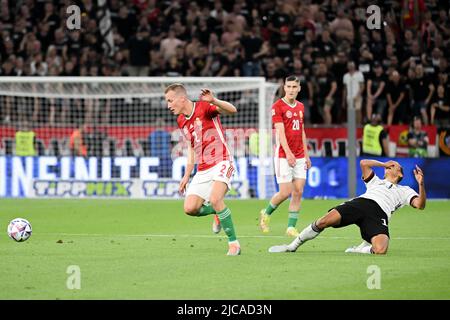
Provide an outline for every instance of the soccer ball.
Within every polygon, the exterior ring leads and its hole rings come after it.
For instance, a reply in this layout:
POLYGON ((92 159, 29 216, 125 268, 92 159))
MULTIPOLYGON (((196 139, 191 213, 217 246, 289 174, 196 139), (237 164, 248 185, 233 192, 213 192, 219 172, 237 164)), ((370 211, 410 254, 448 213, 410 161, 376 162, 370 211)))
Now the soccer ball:
POLYGON ((25 219, 21 218, 17 218, 12 220, 9 224, 7 229, 8 235, 10 238, 18 242, 22 242, 25 241, 31 236, 32 232, 32 228, 30 222, 25 219))

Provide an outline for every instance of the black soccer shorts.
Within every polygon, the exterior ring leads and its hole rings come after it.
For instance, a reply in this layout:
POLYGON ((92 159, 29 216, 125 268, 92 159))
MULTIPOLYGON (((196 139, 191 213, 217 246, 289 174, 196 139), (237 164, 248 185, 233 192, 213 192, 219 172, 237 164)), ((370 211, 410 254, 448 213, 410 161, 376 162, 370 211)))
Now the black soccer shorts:
POLYGON ((354 198, 354 199, 347 201, 342 204, 335 207, 329 210, 335 209, 339 212, 342 218, 340 224, 333 227, 338 228, 347 226, 355 223, 360 229, 361 237, 366 241, 371 243, 371 238, 379 234, 386 234, 389 238, 388 218, 386 214, 376 202, 370 199, 360 198, 354 198))

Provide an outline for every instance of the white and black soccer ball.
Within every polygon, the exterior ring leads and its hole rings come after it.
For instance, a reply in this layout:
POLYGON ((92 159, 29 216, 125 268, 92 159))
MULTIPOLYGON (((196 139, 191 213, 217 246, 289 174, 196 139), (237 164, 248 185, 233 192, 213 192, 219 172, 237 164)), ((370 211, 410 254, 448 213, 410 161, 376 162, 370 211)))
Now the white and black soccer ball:
POLYGON ((30 223, 26 219, 20 218, 14 218, 9 224, 7 230, 8 236, 15 241, 20 242, 26 241, 31 236, 32 232, 32 228, 30 223))

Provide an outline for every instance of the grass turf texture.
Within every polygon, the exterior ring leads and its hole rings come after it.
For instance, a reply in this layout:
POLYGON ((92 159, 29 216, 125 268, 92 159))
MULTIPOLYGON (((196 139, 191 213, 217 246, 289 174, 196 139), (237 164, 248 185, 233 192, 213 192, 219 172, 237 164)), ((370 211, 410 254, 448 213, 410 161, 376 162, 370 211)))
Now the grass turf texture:
MULTIPOLYGON (((197 218, 187 216, 182 213, 182 201, 80 200, 32 200, 2 199, 0 205, 0 299, 274 299, 450 299, 450 201, 429 201, 424 212, 405 207, 396 212, 390 222, 391 243, 387 256, 344 254, 345 248, 361 243, 358 227, 353 226, 342 229, 328 229, 317 238, 305 244, 294 254, 271 254, 266 251, 274 244, 288 243, 291 239, 284 236, 288 215, 286 202, 276 210, 271 219, 271 233, 262 236, 258 227, 259 210, 267 205, 266 200, 228 201, 242 249, 242 256, 226 257, 227 243, 224 233, 213 235, 211 229, 212 216, 197 218), (17 217, 28 219, 33 226, 33 235, 25 243, 17 243, 8 238, 6 231, 8 222, 17 217), (81 290, 67 290, 68 268, 71 264, 79 266, 81 273, 81 290), (381 289, 368 290, 367 281, 372 274, 367 272, 370 265, 378 265, 381 276, 381 289)), ((304 200, 297 228, 302 228, 325 213, 331 206, 339 204, 340 200, 304 200)))

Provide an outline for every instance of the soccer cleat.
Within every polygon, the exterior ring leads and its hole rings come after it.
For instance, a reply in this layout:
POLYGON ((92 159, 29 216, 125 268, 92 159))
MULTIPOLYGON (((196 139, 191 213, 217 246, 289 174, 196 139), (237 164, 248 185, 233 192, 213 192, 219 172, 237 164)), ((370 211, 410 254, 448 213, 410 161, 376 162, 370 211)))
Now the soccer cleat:
POLYGON ((345 252, 346 253, 362 253, 362 249, 368 246, 371 246, 371 244, 364 240, 360 245, 351 247, 346 249, 345 252))
POLYGON ((288 227, 286 231, 286 235, 290 237, 296 237, 300 234, 299 233, 295 227, 288 227))
POLYGON ((212 227, 213 233, 218 234, 221 230, 221 226, 220 221, 217 214, 214 214, 213 222, 212 227))
POLYGON ((229 249, 227 253, 228 256, 236 256, 241 254, 240 244, 237 242, 232 242, 234 243, 229 243, 229 249))
POLYGON ((290 252, 294 252, 296 251, 296 247, 295 249, 289 245, 284 244, 282 245, 278 245, 270 247, 268 251, 271 253, 279 253, 290 252))
POLYGON ((260 212, 260 223, 259 221, 260 227, 263 233, 267 233, 270 231, 269 226, 270 220, 270 216, 265 213, 265 209, 262 209, 260 212))

